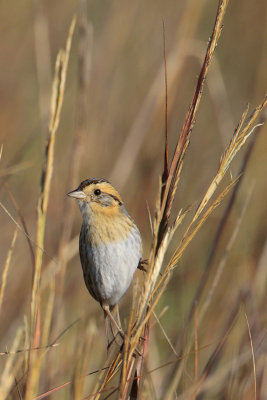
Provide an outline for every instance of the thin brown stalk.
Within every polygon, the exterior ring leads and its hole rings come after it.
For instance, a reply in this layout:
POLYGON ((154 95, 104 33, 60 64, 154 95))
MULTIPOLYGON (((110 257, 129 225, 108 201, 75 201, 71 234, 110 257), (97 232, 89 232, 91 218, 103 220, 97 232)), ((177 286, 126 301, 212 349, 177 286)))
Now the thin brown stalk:
MULTIPOLYGON (((37 325, 37 318, 39 306, 40 288, 41 270, 43 253, 41 249, 44 245, 44 240, 46 221, 47 210, 49 198, 51 181, 53 172, 54 154, 55 142, 56 134, 59 123, 65 90, 65 86, 68 63, 75 23, 75 17, 71 24, 65 50, 60 50, 57 57, 55 70, 55 74, 52 89, 49 129, 48 139, 45 151, 45 156, 41 179, 41 187, 37 210, 37 242, 34 277, 32 292, 31 307, 31 334, 32 340, 37 337, 40 323, 37 325)), ((41 359, 39 355, 37 359, 34 353, 30 353, 30 370, 27 382, 27 386, 25 399, 29 400, 35 397, 37 390, 41 364, 41 359)))
POLYGON ((246 123, 242 130, 241 129, 245 119, 247 112, 245 111, 237 128, 232 138, 228 147, 222 157, 218 171, 211 183, 200 204, 191 222, 188 226, 185 233, 181 243, 180 249, 177 250, 175 255, 172 258, 171 263, 177 262, 182 251, 183 253, 184 245, 184 241, 186 237, 190 237, 193 234, 194 230, 190 233, 190 230, 194 224, 199 218, 204 209, 213 195, 215 191, 225 174, 229 167, 231 162, 241 148, 245 143, 247 139, 252 133, 260 124, 253 127, 252 126, 256 119, 267 103, 267 96, 265 96, 261 104, 254 110, 249 119, 246 123))
MULTIPOLYGON (((161 178, 161 201, 162 201, 165 189, 165 186, 168 178, 169 172, 169 166, 168 143, 168 74, 167 69, 166 46, 166 39, 165 24, 163 19, 162 18, 163 34, 163 48, 164 66, 164 70, 165 92, 165 134, 164 157, 164 161, 163 170, 161 178)), ((161 228, 162 232, 165 232, 167 228, 167 224, 168 222, 167 217, 164 222, 164 225, 161 225, 161 228)), ((158 245, 157 243, 157 247, 158 249, 158 245)))
MULTIPOLYGON (((199 312, 198 323, 199 325, 203 318, 206 308, 210 301, 210 299, 218 282, 220 276, 225 265, 227 258, 228 255, 232 247, 238 232, 240 228, 241 222, 243 219, 244 214, 250 198, 250 196, 248 196, 247 200, 244 205, 242 209, 240 217, 236 225, 233 233, 230 238, 228 243, 226 252, 224 256, 219 265, 217 273, 215 277, 209 294, 204 305, 199 312)), ((191 340, 190 340, 187 347, 189 352, 192 345, 193 344, 191 340)), ((181 367, 179 370, 181 374, 181 367)), ((177 379, 179 375, 177 373, 177 379)))
MULTIPOLYGON (((14 352, 11 351, 1 352, 0 355, 9 355, 21 353, 26 353, 32 351, 44 350, 47 351, 51 348, 56 347, 60 344, 58 343, 57 343, 62 336, 78 322, 78 319, 64 329, 51 343, 43 347, 27 348, 23 349, 19 349, 14 352)), ((24 379, 25 375, 27 371, 25 367, 25 374, 19 379, 18 383, 22 380, 24 379)), ((98 372, 99 371, 93 371, 91 374, 98 372)), ((25 317, 25 324, 27 324, 27 321, 25 317)), ((28 341, 30 340, 25 340, 26 343, 30 342, 28 341)), ((27 363, 27 359, 26 358, 25 364, 27 363)), ((27 333, 27 328, 26 330, 26 335, 27 333)), ((71 383, 71 381, 68 382, 71 383)))
MULTIPOLYGON (((79 321, 77 320, 76 320, 68 326, 50 343, 42 347, 37 347, 21 349, 15 351, 15 354, 22 353, 27 353, 31 351, 36 351, 43 350, 43 355, 51 348, 52 348, 56 347, 60 345, 60 343, 58 343, 59 339, 68 331, 79 321)), ((10 352, 2 352, 4 353, 0 353, 0 355, 5 355, 14 354, 10 352)), ((23 376, 19 380, 23 380, 28 371, 27 372, 27 368, 25 368, 25 372, 23 376)), ((93 371, 92 373, 86 374, 89 375, 99 372, 100 371, 93 371)), ((25 317, 25 321, 26 329, 27 327, 27 320, 25 317)), ((28 361, 28 357, 25 361, 26 367, 28 362, 28 361)), ((26 339, 25 342, 29 344, 29 340, 26 339)), ((72 381, 69 381, 68 384, 72 384, 72 381)), ((54 294, 50 293, 50 296, 54 294)), ((27 329, 26 330, 26 335, 27 333, 27 329)), ((52 301, 49 302, 52 303, 52 301)))
MULTIPOLYGON (((158 371, 169 366, 173 364, 176 364, 180 361, 190 356, 195 354, 194 352, 190 352, 182 355, 178 357, 173 360, 169 361, 146 372, 145 375, 150 375, 157 371, 158 371)), ((52 394, 63 388, 72 384, 74 382, 71 380, 67 381, 62 384, 36 397, 34 400, 40 400, 47 397, 52 394)), ((109 366, 91 372, 86 374, 85 377, 89 376, 94 375, 109 368, 109 366)), ((210 343, 206 345, 199 347, 199 351, 205 350, 206 349, 215 344, 218 344, 217 340, 216 343, 210 343)), ((98 394, 101 394, 100 391, 94 391, 92 394, 84 398, 84 399, 93 397, 98 394)), ((106 391, 113 390, 115 386, 107 388, 104 390, 102 389, 102 393, 106 391)), ((138 376, 132 379, 131 377, 130 381, 137 379, 142 377, 138 376)), ((116 385, 115 390, 117 390, 120 388, 116 385)))
MULTIPOLYGON (((194 350, 195 354, 194 373, 194 378, 195 384, 197 383, 198 379, 198 372, 199 358, 198 360, 199 354, 198 356, 199 349, 199 345, 198 340, 199 342, 198 335, 198 309, 197 304, 195 304, 194 321, 194 350)), ((197 392, 196 389, 193 395, 193 400, 195 400, 197 395, 197 392)))
POLYGON ((20 327, 17 331, 11 347, 11 353, 10 357, 8 357, 3 367, 0 378, 0 399, 4 399, 8 398, 9 393, 12 386, 14 382, 14 377, 17 373, 22 364, 22 360, 21 358, 17 359, 16 356, 16 351, 18 348, 22 337, 22 333, 23 333, 21 328, 20 327))
POLYGON ((48 348, 56 347, 60 344, 59 343, 55 343, 55 344, 48 345, 44 347, 38 347, 26 349, 19 349, 14 352, 10 351, 8 351, 0 352, 0 356, 15 354, 17 354, 31 351, 47 349, 48 348))
MULTIPOLYGON (((220 277, 225 266, 228 255, 234 243, 238 233, 240 229, 241 223, 245 214, 246 209, 250 199, 252 191, 251 191, 249 196, 246 199, 246 201, 241 211, 240 217, 239 217, 232 234, 228 242, 224 256, 220 262, 214 279, 211 285, 211 288, 208 294, 203 306, 201 308, 199 313, 198 314, 198 325, 200 325, 206 310, 217 285, 220 277)), ((188 352, 193 344, 193 339, 191 338, 187 344, 188 352)), ((194 386, 197 388, 198 386, 199 385, 194 386)), ((194 315, 195 317, 195 312, 194 315)), ((196 396, 196 391, 195 394, 196 396)))
POLYGON ((238 125, 231 140, 229 145, 221 158, 219 168, 204 197, 203 198, 194 216, 192 223, 197 220, 197 219, 204 209, 209 200, 212 196, 228 169, 230 164, 237 153, 240 149, 245 143, 249 136, 262 124, 254 125, 256 121, 260 114, 267 104, 267 96, 265 96, 260 104, 252 113, 249 118, 245 124, 245 119, 247 115, 248 107, 244 112, 238 125))
POLYGON ((95 386, 92 392, 96 394, 95 400, 99 400, 100 396, 106 385, 114 374, 118 369, 121 364, 122 360, 121 359, 121 352, 119 351, 111 361, 108 357, 105 363, 102 369, 101 368, 101 373, 95 386))
MULTIPOLYGON (((168 177, 168 166, 169 162, 168 157, 168 76, 167 67, 166 46, 166 36, 165 23, 163 18, 162 20, 163 34, 163 41, 164 61, 164 68, 165 88, 165 147, 164 145, 165 150, 164 155, 164 164, 162 178, 162 184, 164 185, 168 177)), ((163 190, 162 193, 163 195, 163 190)))
MULTIPOLYGON (((155 286, 151 294, 151 298, 152 304, 150 308, 149 308, 145 317, 137 330, 140 333, 139 329, 143 327, 144 323, 148 320, 159 299, 161 296, 163 289, 166 285, 170 275, 170 271, 175 267, 179 259, 183 253, 185 249, 189 244, 197 232, 207 219, 210 215, 219 205, 223 199, 235 184, 236 180, 228 185, 219 195, 205 213, 200 220, 191 234, 184 238, 183 243, 177 252, 176 251, 167 266, 164 272, 159 280, 155 286)), ((159 260, 159 264, 161 265, 163 258, 159 260)))
POLYGON ((27 233, 23 228, 23 227, 18 224, 18 223, 5 206, 0 202, 0 206, 5 212, 9 217, 15 225, 17 228, 19 230, 26 236, 28 240, 36 246, 37 249, 39 247, 41 251, 47 255, 51 260, 51 262, 55 263, 55 261, 42 247, 38 246, 37 242, 34 241, 27 233))
MULTIPOLYGON (((69 380, 58 386, 51 389, 46 392, 41 394, 34 398, 36 399, 33 400, 40 400, 47 397, 61 389, 72 384, 73 382, 73 380, 69 380)), ((104 370, 106 370, 110 367, 105 367, 98 370, 96 370, 86 374, 85 377, 96 374, 104 370)))
MULTIPOLYGON (((39 347, 29 348, 19 349, 14 352, 10 351, 1 352, 0 355, 12 355, 22 353, 26 353, 32 351, 41 350, 45 350, 44 355, 45 353, 45 352, 54 347, 56 347, 60 345, 60 343, 57 343, 60 338, 70 329, 79 321, 77 320, 75 321, 64 329, 51 343, 43 347, 39 347)), ((25 378, 25 374, 18 380, 17 384, 18 383, 25 378)), ((100 371, 94 371, 90 373, 85 376, 90 375, 98 372, 100 371)), ((69 381, 68 384, 69 384, 73 381, 69 381)))
MULTIPOLYGON (((157 113, 162 111, 162 104, 164 104, 164 96, 158 83, 164 74, 164 64, 158 71, 147 95, 141 105, 139 111, 132 127, 123 145, 123 147, 118 157, 110 175, 110 180, 115 183, 119 190, 125 185, 130 174, 134 167, 137 156, 140 151, 149 127, 157 113)), ((166 57, 168 60, 168 83, 169 91, 175 91, 178 86, 179 81, 183 79, 182 68, 186 60, 187 52, 186 53, 187 46, 184 46, 184 40, 185 36, 194 37, 199 21, 207 0, 199 0, 196 4, 195 0, 191 0, 186 2, 181 18, 177 27, 176 36, 176 40, 173 47, 166 57)))
POLYGON ((215 292, 215 290, 219 282, 227 261, 230 253, 236 240, 241 228, 241 225, 243 221, 249 202, 250 202, 254 186, 252 186, 245 200, 243 205, 239 216, 236 222, 232 233, 230 236, 226 246, 225 251, 218 265, 216 273, 210 286, 210 288, 206 297, 203 305, 199 313, 199 323, 202 321, 208 307, 215 292))
POLYGON ((1 169, 0 173, 0 177, 6 177, 6 176, 15 174, 29 168, 32 164, 29 162, 21 162, 21 163, 13 165, 10 166, 5 168, 1 169))
POLYGON ((211 372, 212 370, 218 362, 222 354, 222 349, 229 335, 229 333, 232 329, 236 321, 238 314, 240 306, 244 300, 246 296, 243 291, 240 291, 232 310, 225 324, 224 330, 224 334, 222 335, 222 339, 216 347, 203 369, 199 382, 203 382, 211 372))
MULTIPOLYGON (((12 216, 8 210, 0 200, 0 206, 14 223, 18 229, 19 230, 37 247, 38 247, 38 245, 24 230, 22 226, 20 226, 13 216, 12 216)), ((42 247, 40 247, 40 250, 44 253, 46 254, 52 259, 42 247)))
POLYGON ((246 321, 249 337, 251 350, 252 358, 253 369, 254 385, 254 400, 257 400, 257 388, 256 371, 256 367, 254 351, 252 337, 249 323, 248 318, 246 312, 244 313, 245 315, 246 321))
POLYGON ((132 339, 131 346, 129 353, 129 357, 133 357, 132 356, 135 350, 138 346, 140 338, 141 338, 143 333, 145 330, 146 325, 148 322, 150 317, 158 302, 166 287, 168 283, 169 277, 166 277, 165 281, 164 281, 159 290, 157 295, 153 300, 153 304, 148 309, 146 314, 141 322, 134 332, 134 335, 132 339))
POLYGON ((173 353, 178 357, 178 355, 172 343, 171 342, 170 338, 169 338, 167 333, 160 321, 155 312, 156 311, 153 311, 153 315, 163 334, 173 353))
POLYGON ((34 12, 34 26, 33 24, 34 32, 34 44, 36 67, 36 74, 38 86, 38 97, 40 116, 43 131, 46 132, 47 126, 49 119, 49 90, 51 86, 52 79, 51 66, 52 66, 51 59, 51 53, 49 35, 49 26, 44 3, 37 0, 33 0, 34 12))
POLYGON ((135 363, 135 359, 133 355, 130 360, 130 363, 127 359, 127 367, 128 367, 126 383, 124 387, 124 392, 120 395, 119 399, 122 400, 126 400, 130 398, 134 398, 135 399, 137 398, 138 388, 138 381, 140 380, 141 376, 136 376, 135 363), (134 374, 134 369, 135 371, 135 377, 134 374))
POLYGON ((155 290, 154 289, 157 280, 159 276, 161 276, 161 280, 157 287, 158 288, 163 281, 163 275, 161 272, 166 251, 175 233, 178 228, 182 223, 187 214, 191 211, 192 207, 188 207, 184 212, 180 211, 177 216, 173 224, 168 230, 161 245, 156 255, 156 249, 154 246, 150 253, 150 257, 148 267, 148 271, 146 275, 146 279, 144 283, 144 289, 143 294, 139 302, 139 308, 138 315, 140 320, 142 315, 148 307, 149 301, 149 297, 154 294, 155 290))
MULTIPOLYGON (((217 343, 206 364, 204 367, 197 383, 193 388, 189 390, 190 397, 194 393, 199 396, 203 384, 208 377, 215 368, 219 361, 222 355, 222 351, 227 340, 236 322, 241 302, 245 299, 243 293, 240 293, 237 297, 236 301, 232 310, 225 324, 221 338, 217 343)), ((180 363, 177 368, 172 378, 171 383, 169 383, 168 391, 166 396, 166 400, 171 399, 176 387, 179 383, 181 376, 184 363, 180 363)), ((179 398, 185 399, 188 393, 183 393, 179 398)), ((190 352, 187 348, 186 353, 190 352)))
POLYGON ((76 339, 76 345, 77 353, 76 364, 74 370, 73 395, 73 399, 78 400, 82 399, 85 387, 84 388, 87 375, 86 373, 88 369, 88 364, 90 361, 92 352, 94 348, 95 342, 97 339, 96 331, 91 323, 83 328, 85 330, 79 330, 76 339))
POLYGON ((161 241, 165 230, 164 226, 166 225, 164 221, 169 219, 170 214, 181 171, 184 156, 188 146, 191 133, 195 120, 196 115, 202 94, 205 80, 212 59, 221 33, 223 21, 229 0, 220 0, 213 30, 207 49, 205 57, 198 80, 195 92, 188 111, 179 137, 170 166, 169 175, 167 180, 161 205, 161 212, 163 224, 159 230, 159 241, 161 241))
MULTIPOLYGON (((169 276, 169 273, 174 267, 186 248, 200 228, 213 211, 221 202, 231 188, 235 185, 236 181, 229 184, 218 196, 211 205, 202 216, 198 223, 195 227, 194 231, 185 238, 181 245, 180 249, 176 252, 174 254, 171 260, 165 270, 162 276, 159 280, 154 289, 153 294, 153 300, 151 308, 152 309, 158 301, 162 293, 162 289, 160 289, 161 285, 166 284, 165 278, 166 280, 169 276)), ((150 315, 150 309, 149 309, 146 316, 144 320, 145 322, 150 315)))
POLYGON ((133 321, 133 309, 132 307, 129 318, 129 322, 127 332, 124 340, 124 344, 123 361, 121 377, 120 382, 120 390, 119 388, 120 397, 123 397, 123 394, 125 390, 125 386, 127 379, 127 362, 129 350, 130 341, 131 331, 130 331, 133 321))
POLYGON ((19 386, 16 378, 13 380, 15 380, 16 390, 17 388, 17 393, 19 400, 23 400, 23 399, 19 386))
POLYGON ((0 295, 0 313, 3 301, 4 295, 7 279, 8 272, 11 261, 12 256, 16 240, 18 231, 19 230, 15 229, 12 240, 7 256, 3 271, 1 280, 0 295))
POLYGON ((168 266, 168 270, 170 270, 174 268, 179 260, 185 249, 191 241, 195 236, 197 232, 208 218, 215 209, 219 206, 223 199, 228 193, 235 185, 240 177, 238 177, 233 181, 220 193, 216 199, 206 211, 197 223, 192 231, 193 232, 186 232, 182 239, 181 244, 177 250, 175 252, 170 261, 168 266))
MULTIPOLYGON (((30 237, 29 232, 27 228, 26 222, 24 217, 18 204, 7 182, 5 182, 4 185, 14 206, 19 217, 23 228, 26 234, 26 237, 29 248, 32 264, 32 265, 34 269, 35 259, 34 252, 32 244, 30 239, 28 238, 30 237)), ((33 275, 33 270, 32 272, 32 277, 33 275)))

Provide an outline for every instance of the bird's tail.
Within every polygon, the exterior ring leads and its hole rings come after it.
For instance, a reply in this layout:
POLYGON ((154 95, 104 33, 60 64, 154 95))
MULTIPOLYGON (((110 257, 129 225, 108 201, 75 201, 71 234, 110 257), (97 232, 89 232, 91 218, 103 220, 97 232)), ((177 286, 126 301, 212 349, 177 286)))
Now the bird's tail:
MULTIPOLYGON (((106 334, 107 342, 107 351, 109 352, 114 350, 114 351, 119 349, 123 343, 123 339, 116 326, 114 322, 110 317, 105 309, 104 310, 104 317, 106 334)), ((109 312, 120 328, 121 324, 118 305, 112 306, 114 307, 109 306, 109 312)))

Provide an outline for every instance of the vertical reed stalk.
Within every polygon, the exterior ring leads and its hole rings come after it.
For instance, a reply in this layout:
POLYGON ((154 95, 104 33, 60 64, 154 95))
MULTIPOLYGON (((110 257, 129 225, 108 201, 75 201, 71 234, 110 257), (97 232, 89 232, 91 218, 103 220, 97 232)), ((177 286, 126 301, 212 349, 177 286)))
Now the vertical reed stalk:
MULTIPOLYGON (((39 336, 38 332, 41 322, 37 317, 40 312, 40 289, 41 272, 43 253, 47 210, 48 206, 51 182, 53 172, 54 156, 56 133, 58 128, 64 96, 67 71, 72 39, 76 20, 74 18, 71 24, 66 44, 65 50, 60 50, 57 57, 54 78, 52 88, 52 92, 50 110, 50 117, 48 138, 45 150, 44 161, 41 178, 41 186, 37 209, 37 236, 36 240, 37 244, 35 258, 35 265, 31 304, 31 346, 35 337, 35 339, 39 336)), ((40 372, 41 364, 41 351, 37 356, 35 352, 30 352, 30 357, 29 374, 27 383, 26 398, 28 400, 32 399, 36 394, 40 372)), ((48 320, 45 325, 49 325, 48 320)), ((38 343, 40 342, 41 338, 39 338, 38 343)))

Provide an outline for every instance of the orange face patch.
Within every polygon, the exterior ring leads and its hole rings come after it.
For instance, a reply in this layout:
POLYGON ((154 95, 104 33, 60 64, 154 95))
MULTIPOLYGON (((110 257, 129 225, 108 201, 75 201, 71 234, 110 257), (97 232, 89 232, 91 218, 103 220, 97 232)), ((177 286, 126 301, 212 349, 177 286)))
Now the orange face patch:
POLYGON ((102 193, 108 194, 109 195, 113 198, 117 200, 118 202, 122 203, 122 200, 120 195, 119 194, 109 183, 105 182, 101 182, 97 183, 94 183, 90 184, 84 188, 83 187, 83 192, 89 197, 93 200, 93 198, 97 198, 97 190, 98 190, 102 193))

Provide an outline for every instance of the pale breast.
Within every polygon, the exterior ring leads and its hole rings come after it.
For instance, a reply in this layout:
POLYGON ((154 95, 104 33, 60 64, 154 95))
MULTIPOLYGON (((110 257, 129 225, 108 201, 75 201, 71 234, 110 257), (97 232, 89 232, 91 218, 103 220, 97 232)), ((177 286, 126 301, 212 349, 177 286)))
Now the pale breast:
POLYGON ((98 240, 97 245, 91 245, 90 234, 90 229, 80 233, 80 256, 83 269, 85 282, 90 293, 94 298, 102 304, 115 305, 125 293, 129 287, 136 269, 141 258, 141 239, 140 234, 136 226, 132 226, 126 238, 114 241, 102 241, 98 240))

